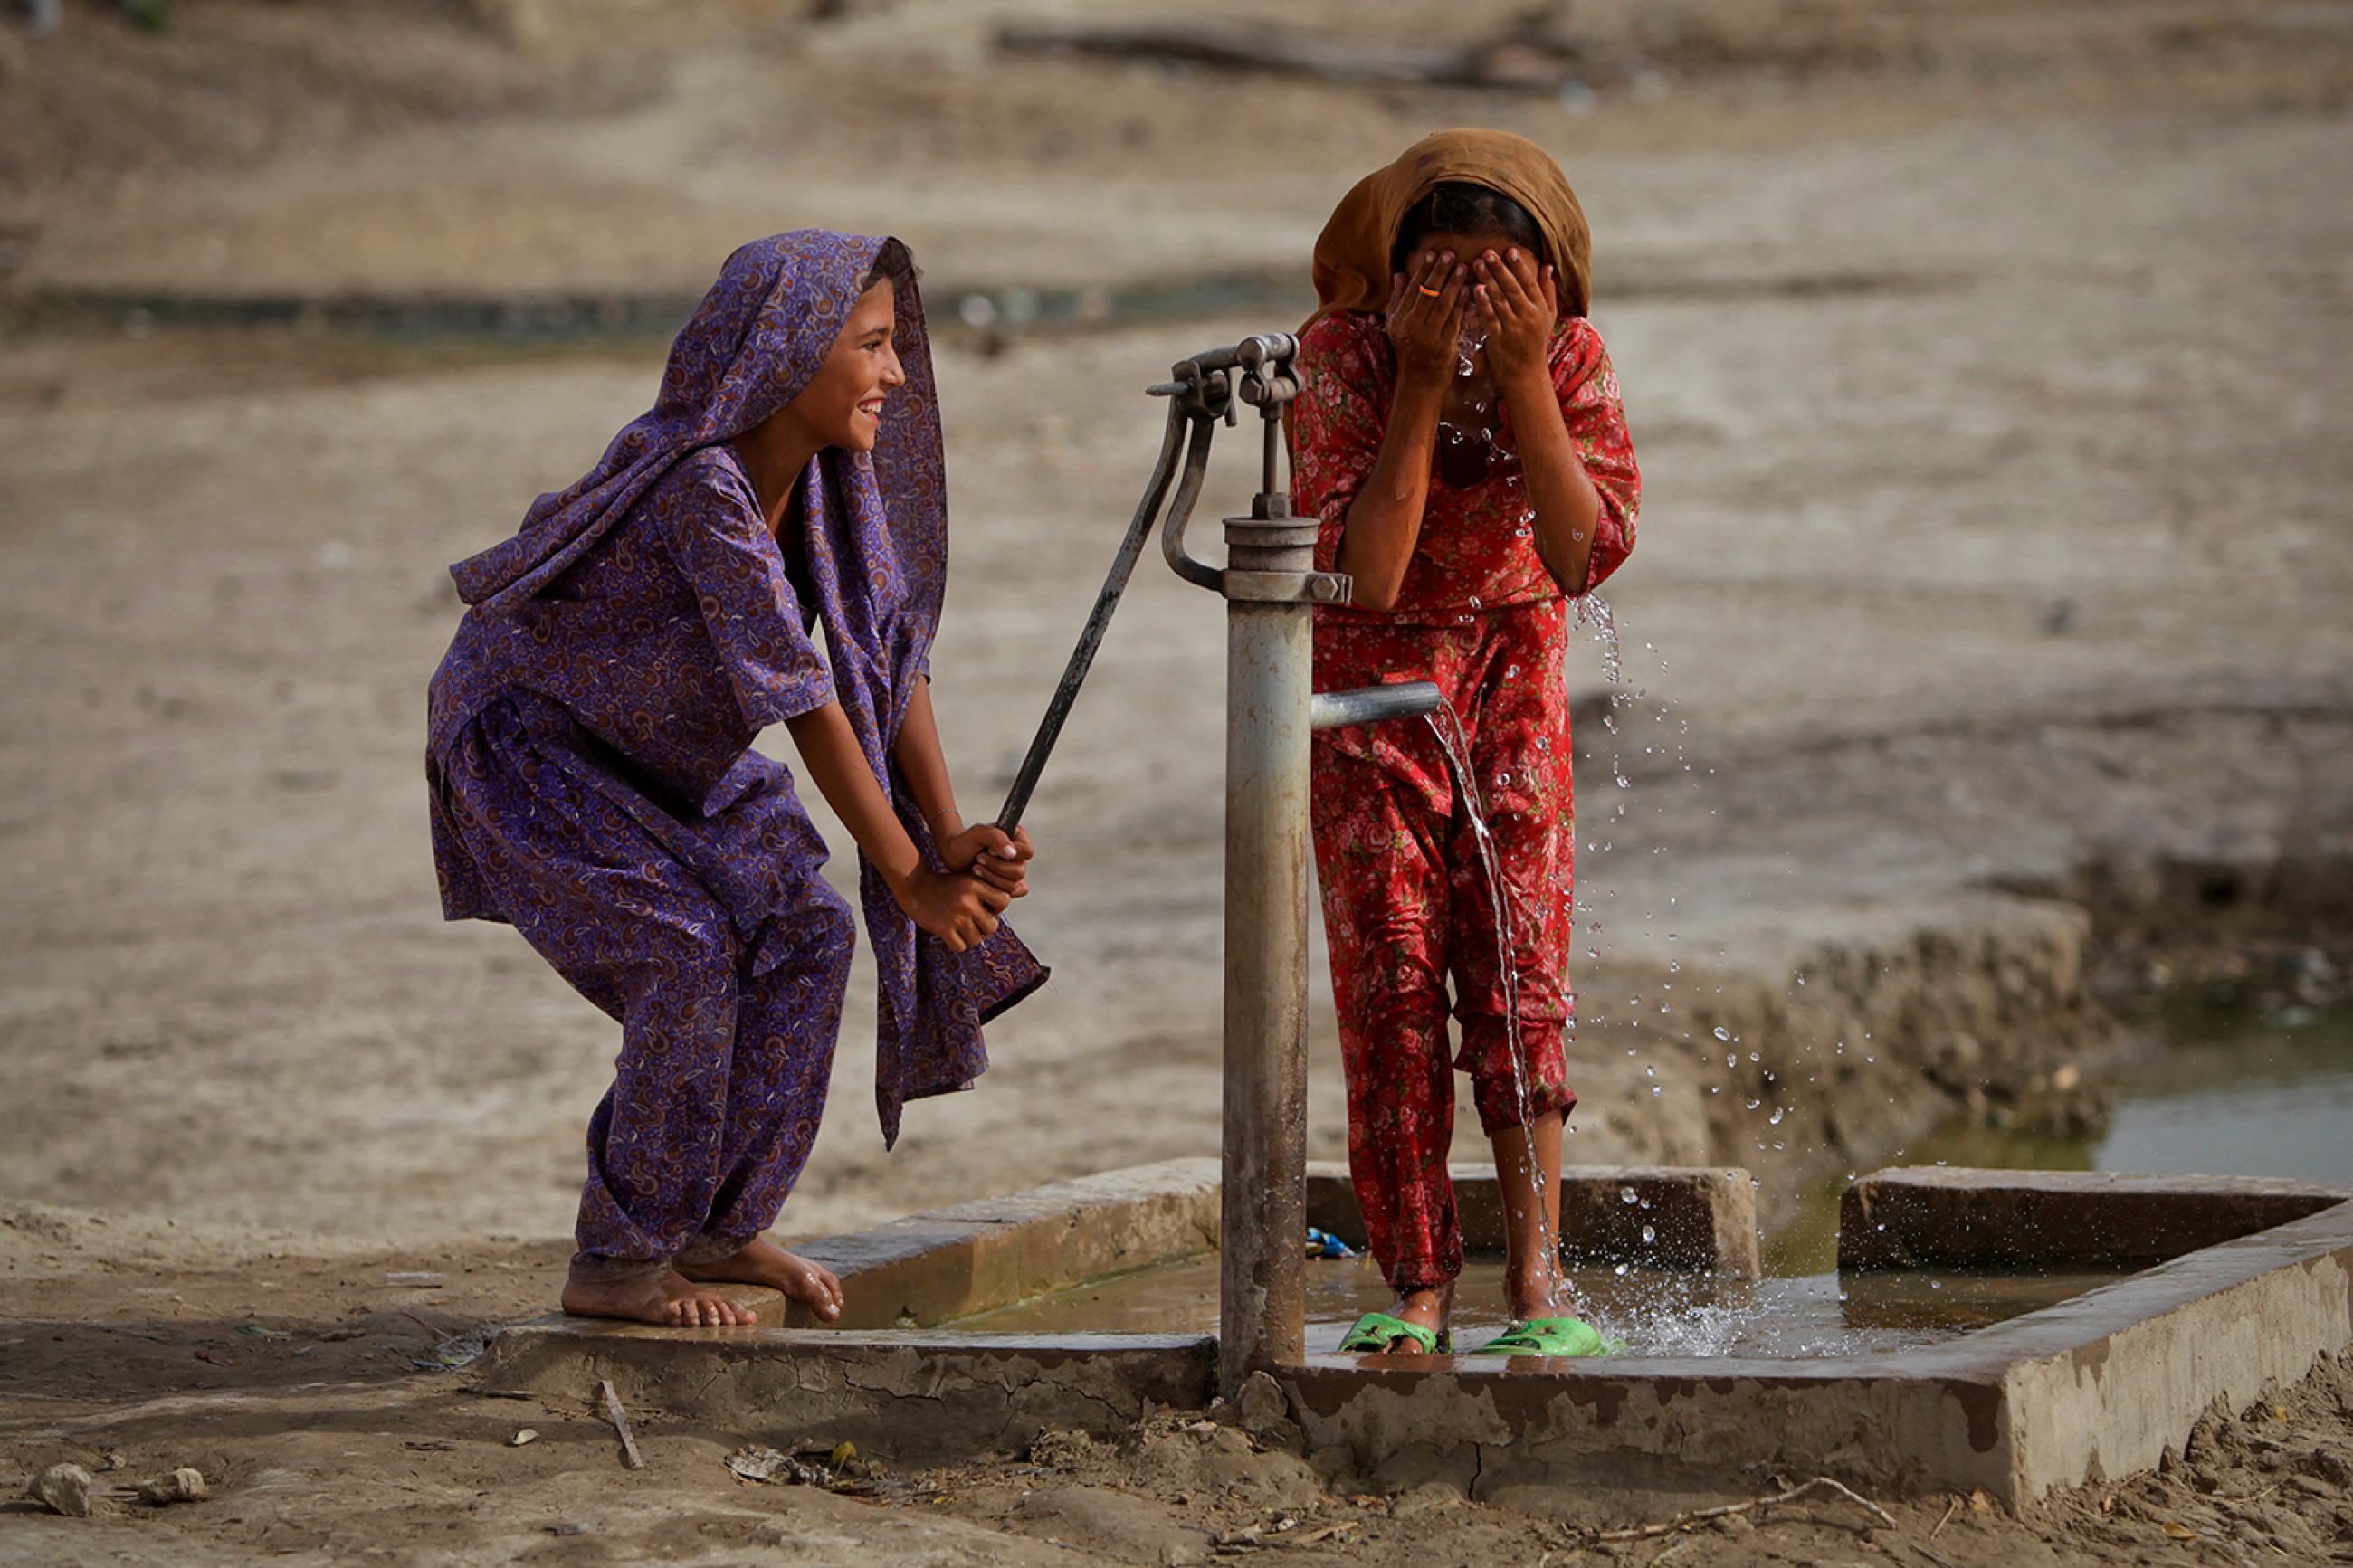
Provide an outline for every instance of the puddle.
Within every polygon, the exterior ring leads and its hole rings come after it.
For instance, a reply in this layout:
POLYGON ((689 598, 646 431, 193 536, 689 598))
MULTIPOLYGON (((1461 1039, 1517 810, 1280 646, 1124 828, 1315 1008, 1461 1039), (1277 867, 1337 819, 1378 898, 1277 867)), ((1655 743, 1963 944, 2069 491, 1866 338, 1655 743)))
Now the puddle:
MULTIPOLYGON (((1569 1289, 1581 1315, 1627 1342, 1629 1356, 1729 1356, 1815 1358, 1909 1349, 1930 1344, 2066 1300, 2119 1278, 2105 1272, 1998 1275, 1926 1272, 1769 1279, 1751 1283, 1673 1272, 1588 1268, 1570 1271, 1569 1289)), ((957 1331, 1056 1335, 1075 1331, 1215 1332, 1218 1320, 1218 1258, 1207 1254, 957 1321, 957 1331)), ((1307 1347, 1312 1353, 1331 1352, 1359 1314, 1387 1308, 1390 1296, 1370 1259, 1311 1261, 1307 1266, 1307 1347)), ((1462 1276, 1454 1323, 1461 1348, 1471 1348, 1504 1328, 1501 1261, 1473 1258, 1462 1276)))
POLYGON ((2353 1183, 2353 1006, 2290 1007, 2271 1014, 2195 997, 2174 996, 2132 1020, 2175 1043, 2172 1049, 2117 1078, 2116 1107, 2105 1136, 2085 1145, 2086 1168, 2105 1171, 2173 1171, 2353 1183))
MULTIPOLYGON (((2010 1131, 1957 1121, 1878 1163, 2266 1177, 2353 1184, 2353 1005, 2261 1009, 2197 992, 2174 993, 2123 1009, 2132 1026, 2168 1043, 2164 1052, 2109 1076, 2114 1108, 2105 1132, 2080 1138, 2010 1131)), ((1764 1266, 1770 1274, 1806 1274, 1834 1263, 1838 1203, 1844 1183, 1838 1180, 1810 1193, 1799 1215, 1766 1243, 1764 1266)))
MULTIPOLYGON (((48 288, 16 301, 22 320, 43 328, 144 331, 164 329, 302 329, 386 337, 638 342, 667 341, 699 305, 701 294, 666 291, 572 293, 350 295, 255 294, 48 288)), ((934 334, 967 330, 1075 331, 1190 321, 1220 314, 1263 312, 1281 321, 1298 321, 1313 304, 1299 278, 1278 272, 1243 270, 1141 280, 1103 287, 926 287, 934 334)))

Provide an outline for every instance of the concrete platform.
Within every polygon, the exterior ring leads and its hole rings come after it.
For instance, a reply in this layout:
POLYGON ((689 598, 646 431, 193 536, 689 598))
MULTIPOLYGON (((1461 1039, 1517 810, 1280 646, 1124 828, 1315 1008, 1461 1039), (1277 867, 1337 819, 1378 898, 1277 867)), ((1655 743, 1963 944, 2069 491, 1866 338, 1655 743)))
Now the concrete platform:
MULTIPOLYGON (((1768 1476, 1829 1473, 1886 1496, 1978 1489, 2015 1508, 2057 1487, 2151 1468, 2216 1399, 2242 1405, 2353 1344, 2353 1193, 2276 1181, 1938 1170, 1881 1172, 1851 1188, 1842 1212, 1841 1255, 1850 1268, 2152 1266, 2068 1300, 1927 1348, 1833 1358, 1622 1358, 1597 1362, 1320 1356, 1275 1376, 1319 1468, 1376 1485, 1442 1477, 1483 1499, 1569 1512, 1745 1493, 1768 1476)), ((1046 1428, 1117 1431, 1154 1406, 1206 1406, 1214 1393, 1214 1341, 1163 1334, 981 1335, 936 1324, 1200 1251, 1216 1242, 1217 1166, 1192 1161, 1140 1168, 938 1211, 806 1247, 842 1275, 850 1327, 663 1330, 553 1316, 501 1333, 481 1363, 487 1386, 575 1394, 609 1377, 629 1405, 709 1421, 777 1445, 849 1438, 874 1454, 921 1463, 1016 1447, 1046 1428)), ((1644 1169, 1576 1172, 1564 1187, 1564 1245, 1589 1258, 1654 1229, 1645 1263, 1755 1275, 1751 1193, 1745 1173, 1644 1169)), ((1344 1177, 1322 1167, 1310 1176, 1314 1222, 1350 1229, 1344 1177)), ((1466 1229, 1493 1221, 1491 1174, 1461 1172, 1466 1229)))
POLYGON ((1278 1376, 1311 1446, 1334 1449, 1367 1477, 1444 1476, 1478 1497, 1542 1508, 1700 1498, 1750 1489, 1767 1476, 1827 1473, 1888 1496, 1981 1489, 2016 1508, 2055 1488, 2153 1468, 2211 1403, 2249 1404, 2267 1384, 2294 1382, 2353 1340, 2353 1192, 2233 1179, 1933 1169, 1882 1172, 1850 1189, 1844 1224, 1866 1224, 1870 1239, 1841 1234, 1841 1255, 1944 1264, 2001 1258, 2010 1268, 2034 1264, 2037 1245, 2074 1264, 2094 1255, 2138 1258, 2146 1245, 2100 1242, 2097 1233, 2118 1221, 2152 1224, 2153 1235, 2203 1246, 2067 1301, 1928 1348, 1847 1358, 1776 1361, 1725 1358, 1545 1363, 1323 1357, 1278 1376))
POLYGON ((1134 1424, 1152 1407, 1203 1408, 1213 1397, 1217 1342, 1207 1336, 1117 1334, 1036 1337, 764 1328, 675 1331, 558 1318, 502 1332, 485 1359, 484 1386, 575 1398, 608 1378, 627 1405, 718 1425, 743 1436, 786 1447, 851 1440, 864 1452, 910 1463, 949 1462, 989 1452, 1018 1452, 1042 1430, 1112 1431, 1134 1424))

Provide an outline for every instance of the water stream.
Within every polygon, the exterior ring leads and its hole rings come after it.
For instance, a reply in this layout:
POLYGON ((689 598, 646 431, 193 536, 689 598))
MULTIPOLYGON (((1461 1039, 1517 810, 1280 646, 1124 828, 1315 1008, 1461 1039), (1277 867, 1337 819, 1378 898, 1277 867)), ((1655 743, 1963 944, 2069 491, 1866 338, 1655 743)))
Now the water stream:
MULTIPOLYGON (((1546 1197, 1554 1177, 1540 1160, 1533 1128, 1533 1102, 1520 1033, 1516 942, 1500 858, 1488 822, 1483 795, 1474 772, 1468 738, 1452 706, 1443 703, 1427 720, 1447 759, 1455 784, 1458 806, 1464 814, 1477 844, 1495 933, 1500 977, 1504 995, 1504 1026, 1529 1172, 1536 1203, 1543 1256, 1558 1255, 1557 1227, 1546 1197)), ((1559 1292, 1554 1291, 1552 1306, 1560 1310, 1559 1292)), ((1498 780, 1499 788, 1509 784, 1508 774, 1498 780)))

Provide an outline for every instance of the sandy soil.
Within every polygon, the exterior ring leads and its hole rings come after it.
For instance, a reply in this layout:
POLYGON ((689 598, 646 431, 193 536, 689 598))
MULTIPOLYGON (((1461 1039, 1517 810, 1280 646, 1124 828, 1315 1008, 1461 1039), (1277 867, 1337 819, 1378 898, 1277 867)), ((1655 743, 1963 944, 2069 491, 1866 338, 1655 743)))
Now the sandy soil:
MULTIPOLYGON (((149 43, 80 8, 56 39, 0 45, 0 264, 19 303, 69 290, 312 296, 691 291, 733 239, 795 222, 887 226, 915 241, 939 297, 976 285, 1105 284, 1300 263, 1336 191, 1429 125, 1478 119, 1540 134, 1567 159, 1602 238, 1599 301, 1649 480, 1641 549, 1612 591, 1632 700, 1581 736, 1587 1109, 1572 1156, 1748 1163, 1774 1211, 1809 1177, 1888 1158, 1978 1083, 2011 1096, 2115 1037, 2083 981, 2113 931, 2196 951, 2170 867, 2233 867, 2308 928, 2353 840, 2353 554, 2347 546, 2353 37, 2334 6, 1779 7, 1767 2, 1589 11, 1598 106, 991 56, 986 6, 908 0, 828 26, 747 5, 655 32, 645 6, 461 5, 216 5, 149 43)), ((660 1432, 663 1485, 623 1495, 582 1412, 526 1412, 548 1443, 490 1452, 512 1415, 407 1364, 442 1331, 533 1311, 550 1297, 612 1031, 503 931, 436 920, 417 757, 423 683, 455 617, 443 565, 503 532, 530 494, 568 479, 651 394, 658 346, 505 347, 320 334, 39 331, 0 339, 0 650, 19 673, 0 700, 0 1031, 12 1069, 0 1116, 6 1469, 121 1447, 135 1470, 214 1453, 232 1485, 205 1508, 72 1529, 0 1520, 0 1555, 79 1538, 183 1563, 286 1550, 504 1560, 575 1516, 615 1555, 665 1539, 723 1561, 787 1528, 923 1555, 1054 1559, 1049 1537, 1133 1561, 1251 1521, 1211 1482, 1149 1483, 1132 1455, 946 1479, 958 1500, 885 1515, 821 1494, 740 1490, 715 1464, 728 1434, 660 1432)), ((1216 606, 1147 563, 1031 816, 1045 851, 1024 926, 1059 979, 991 1037, 997 1064, 976 1094, 918 1107, 888 1158, 870 1120, 861 981, 824 1136, 784 1227, 820 1235, 954 1198, 1215 1147, 1219 658, 1216 606)), ((1157 411, 1138 395, 1176 353, 1295 319, 1282 311, 950 348, 944 363, 959 531, 941 697, 966 804, 994 800, 1039 710, 1151 455, 1157 411)), ((2177 1476, 2013 1522, 1905 1515, 1930 1561, 2195 1550, 2151 1532, 2191 1495, 2177 1476)), ((1508 1515, 1324 1498, 1271 1461, 1264 1506, 1359 1525, 1325 1550, 1542 1554, 1569 1540, 1508 1515)), ((2347 1452, 2341 1373, 2284 1397, 2290 1447, 2347 1452)), ((1768 1526, 1751 1553, 1883 1552, 1828 1523, 1768 1526)), ((1314 1152, 1341 1151, 1328 1015, 1319 1004, 1314 1152)), ((1602 687, 1599 648, 1581 647, 1575 683, 1602 687)), ((1202 516, 1240 497, 1240 453, 1202 516)), ((2202 1503, 2207 1535, 2253 1527, 2202 1503)))

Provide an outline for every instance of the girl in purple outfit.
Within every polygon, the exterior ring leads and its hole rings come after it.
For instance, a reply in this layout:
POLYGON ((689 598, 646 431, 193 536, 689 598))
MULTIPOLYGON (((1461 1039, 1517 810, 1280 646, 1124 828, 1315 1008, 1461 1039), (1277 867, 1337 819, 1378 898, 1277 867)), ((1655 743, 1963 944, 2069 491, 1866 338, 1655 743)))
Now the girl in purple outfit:
POLYGON ((827 1321, 840 1313, 840 1285, 830 1273, 762 1239, 807 1161, 825 1100, 855 930, 849 907, 818 875, 826 852, 784 766, 751 748, 763 727, 785 724, 812 779, 860 847, 860 900, 881 980, 877 1095, 887 1145, 905 1100, 968 1087, 987 1065, 979 1026, 1041 985, 1047 974, 999 916, 1025 889, 1029 840, 958 818, 929 698, 928 658, 942 604, 945 562, 944 471, 934 376, 912 258, 899 241, 799 230, 739 248, 673 345, 656 406, 618 434, 597 466, 567 489, 540 497, 513 537, 451 569, 469 610, 429 690, 431 826, 446 918, 509 921, 573 985, 624 1026, 616 1079, 588 1126, 589 1166, 563 1307, 572 1312, 690 1326, 754 1321, 709 1282, 773 1285, 827 1321))

